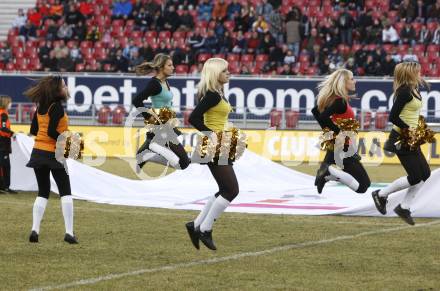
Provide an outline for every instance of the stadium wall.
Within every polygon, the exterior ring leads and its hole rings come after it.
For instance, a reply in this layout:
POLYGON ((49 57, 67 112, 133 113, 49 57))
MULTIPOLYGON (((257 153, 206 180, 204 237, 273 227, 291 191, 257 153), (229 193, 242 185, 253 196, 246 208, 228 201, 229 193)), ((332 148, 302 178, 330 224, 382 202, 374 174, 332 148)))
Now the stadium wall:
MULTIPOLYGON (((302 163, 316 164, 323 159, 324 152, 319 150, 318 146, 320 131, 265 130, 244 130, 248 136, 248 149, 271 160, 283 162, 287 165, 298 165, 302 163)), ((70 126, 70 130, 81 133, 85 141, 85 150, 84 154, 87 158, 89 164, 98 165, 104 161, 103 157, 134 157, 137 149, 143 142, 145 138, 145 128, 82 126, 70 126), (94 161, 94 157, 100 157, 94 161)), ((373 164, 399 164, 398 158, 393 154, 385 153, 382 148, 383 144, 389 133, 372 131, 359 133, 359 151, 364 163, 373 164)), ((438 141, 432 144, 424 144, 422 149, 430 164, 435 165, 440 165, 440 148, 438 141)), ((196 131, 192 129, 182 129, 183 135, 183 144, 189 153, 196 142, 196 131)), ((29 133, 29 125, 12 125, 12 129, 16 132, 29 133)), ((436 134, 436 138, 440 142, 440 134, 436 134)))
MULTIPOLYGON (((310 111, 315 101, 316 93, 316 86, 323 78, 307 78, 233 77, 226 88, 226 93, 232 105, 237 110, 236 114, 242 114, 245 107, 249 113, 255 116, 266 116, 273 108, 299 110, 306 115, 311 115, 310 111)), ((69 74, 66 79, 71 97, 66 108, 73 113, 84 113, 90 111, 92 104, 99 106, 106 104, 111 106, 124 105, 129 110, 133 96, 147 85, 148 78, 129 75, 105 75, 69 74)), ((353 107, 366 111, 388 111, 392 104, 392 80, 383 78, 377 79, 364 79, 358 78, 356 93, 358 97, 352 101, 353 107)), ((185 77, 177 76, 170 79, 175 104, 177 112, 183 108, 193 108, 196 100, 196 85, 198 81, 197 77, 185 77)), ((13 98, 13 102, 29 102, 21 93, 31 84, 32 79, 42 75, 10 74, 0 74, 0 93, 9 95, 13 98)), ((440 122, 440 79, 431 79, 431 90, 422 89, 424 115, 428 117, 430 122, 440 122)))

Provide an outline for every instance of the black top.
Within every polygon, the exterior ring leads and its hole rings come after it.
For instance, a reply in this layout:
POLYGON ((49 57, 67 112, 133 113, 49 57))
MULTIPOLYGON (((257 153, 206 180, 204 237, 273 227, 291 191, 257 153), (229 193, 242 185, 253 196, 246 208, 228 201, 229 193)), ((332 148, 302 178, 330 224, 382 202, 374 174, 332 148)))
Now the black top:
POLYGON ((0 118, 1 122, 1 126, 0 131, 1 131, 7 134, 9 136, 0 136, 0 152, 3 153, 11 153, 11 136, 15 133, 9 129, 7 126, 8 116, 6 113, 2 113, 0 118))
POLYGON ((204 123, 204 121, 203 114, 209 110, 211 108, 217 105, 222 99, 222 98, 219 93, 210 91, 208 91, 204 97, 199 102, 196 107, 191 114, 189 118, 189 122, 198 130, 202 132, 205 131, 213 132, 213 130, 209 129, 204 123))
POLYGON ((327 127, 328 128, 335 132, 336 134, 340 132, 340 130, 338 126, 331 120, 331 116, 334 114, 343 114, 347 109, 347 105, 346 101, 342 98, 337 98, 333 103, 326 108, 325 107, 324 111, 320 113, 317 106, 315 106, 312 110, 312 112, 315 118, 318 122, 321 128, 323 129, 327 127))
MULTIPOLYGON (((61 103, 62 102, 55 102, 49 109, 49 115, 48 136, 56 140, 61 133, 58 133, 57 130, 56 130, 60 120, 64 115, 64 109, 61 103)), ((31 126, 30 133, 35 136, 38 134, 39 127, 38 123, 37 114, 35 114, 33 118, 31 126)), ((37 109, 38 114, 46 114, 47 110, 47 109, 42 108, 38 108, 38 111, 37 109)))
MULTIPOLYGON (((148 83, 145 89, 136 95, 134 99, 132 100, 132 104, 137 108, 144 107, 143 101, 147 100, 150 96, 153 96, 159 94, 162 90, 162 88, 161 83, 159 79, 155 77, 152 77, 148 83)), ((142 112, 143 117, 148 120, 151 115, 146 112, 142 112)), ((170 88, 168 82, 166 80, 166 83, 169 90, 170 88)))
POLYGON ((389 120, 395 125, 402 129, 405 128, 409 128, 409 125, 404 122, 399 116, 405 105, 412 100, 413 96, 411 89, 407 86, 402 86, 396 90, 394 101, 390 114, 389 120))

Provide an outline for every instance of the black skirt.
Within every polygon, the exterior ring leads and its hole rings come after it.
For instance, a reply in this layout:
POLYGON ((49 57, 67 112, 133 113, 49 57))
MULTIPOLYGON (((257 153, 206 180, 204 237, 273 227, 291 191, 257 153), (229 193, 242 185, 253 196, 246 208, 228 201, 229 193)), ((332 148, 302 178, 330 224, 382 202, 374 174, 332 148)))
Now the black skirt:
POLYGON ((64 169, 64 165, 56 160, 54 152, 46 151, 34 148, 32 151, 30 159, 26 166, 32 168, 39 168, 60 169, 64 169))

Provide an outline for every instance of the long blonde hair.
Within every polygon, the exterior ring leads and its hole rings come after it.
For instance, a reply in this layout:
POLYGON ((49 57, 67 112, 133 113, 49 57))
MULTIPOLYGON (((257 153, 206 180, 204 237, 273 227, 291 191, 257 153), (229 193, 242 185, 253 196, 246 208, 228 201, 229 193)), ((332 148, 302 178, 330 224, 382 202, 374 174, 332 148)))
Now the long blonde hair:
POLYGON ((153 61, 149 62, 144 62, 141 64, 135 67, 135 70, 138 75, 146 75, 154 71, 157 72, 162 68, 163 68, 168 60, 172 60, 170 56, 162 53, 159 53, 154 57, 153 61))
POLYGON ((318 85, 319 92, 317 97, 318 109, 321 112, 327 107, 335 101, 336 97, 342 97, 348 102, 349 97, 349 93, 346 87, 347 81, 353 76, 352 72, 346 69, 338 69, 331 74, 325 78, 325 80, 318 85))
POLYGON ((6 95, 0 95, 0 109, 5 109, 7 110, 9 105, 11 102, 11 97, 10 97, 6 95))
POLYGON ((424 79, 420 77, 420 73, 421 67, 419 63, 415 62, 403 62, 398 64, 395 68, 394 73, 393 91, 394 95, 398 89, 403 86, 409 86, 410 90, 417 89, 421 85, 429 87, 428 83, 424 79))
POLYGON ((199 99, 205 95, 207 91, 212 91, 217 92, 222 90, 222 84, 220 84, 219 79, 221 72, 228 68, 228 62, 221 58, 209 58, 204 64, 201 74, 201 79, 197 86, 198 90, 198 95, 199 99))

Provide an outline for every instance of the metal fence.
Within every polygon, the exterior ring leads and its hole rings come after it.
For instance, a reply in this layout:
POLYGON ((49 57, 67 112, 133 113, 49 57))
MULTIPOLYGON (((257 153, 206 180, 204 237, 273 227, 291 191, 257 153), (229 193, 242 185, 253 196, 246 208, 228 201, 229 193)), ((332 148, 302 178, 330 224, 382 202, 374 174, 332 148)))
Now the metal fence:
MULTIPOLYGON (((273 109, 258 115, 249 112, 256 112, 258 108, 248 108, 250 107, 239 108, 235 107, 229 116, 229 121, 239 128, 254 129, 265 129, 272 127, 279 129, 316 130, 320 129, 311 112, 311 108, 285 109, 273 109)), ((133 108, 130 106, 125 106, 116 104, 112 105, 100 105, 92 104, 88 110, 83 112, 73 111, 68 111, 69 117, 69 124, 73 125, 94 126, 124 126, 128 116, 133 108)), ((361 130, 387 130, 390 128, 389 117, 389 112, 383 111, 362 111, 358 108, 354 108, 356 117, 360 123, 361 130)), ((13 103, 9 112, 11 122, 17 124, 30 124, 36 109, 35 105, 31 103, 13 103)), ((189 116, 192 112, 192 108, 179 107, 181 108, 173 108, 176 112, 177 117, 180 121, 181 127, 191 127, 188 121, 189 116)), ((440 127, 440 119, 436 117, 435 111, 422 112, 422 114, 427 117, 427 122, 434 127, 440 127)), ((140 115, 135 118, 134 126, 143 126, 143 117, 140 115)))

